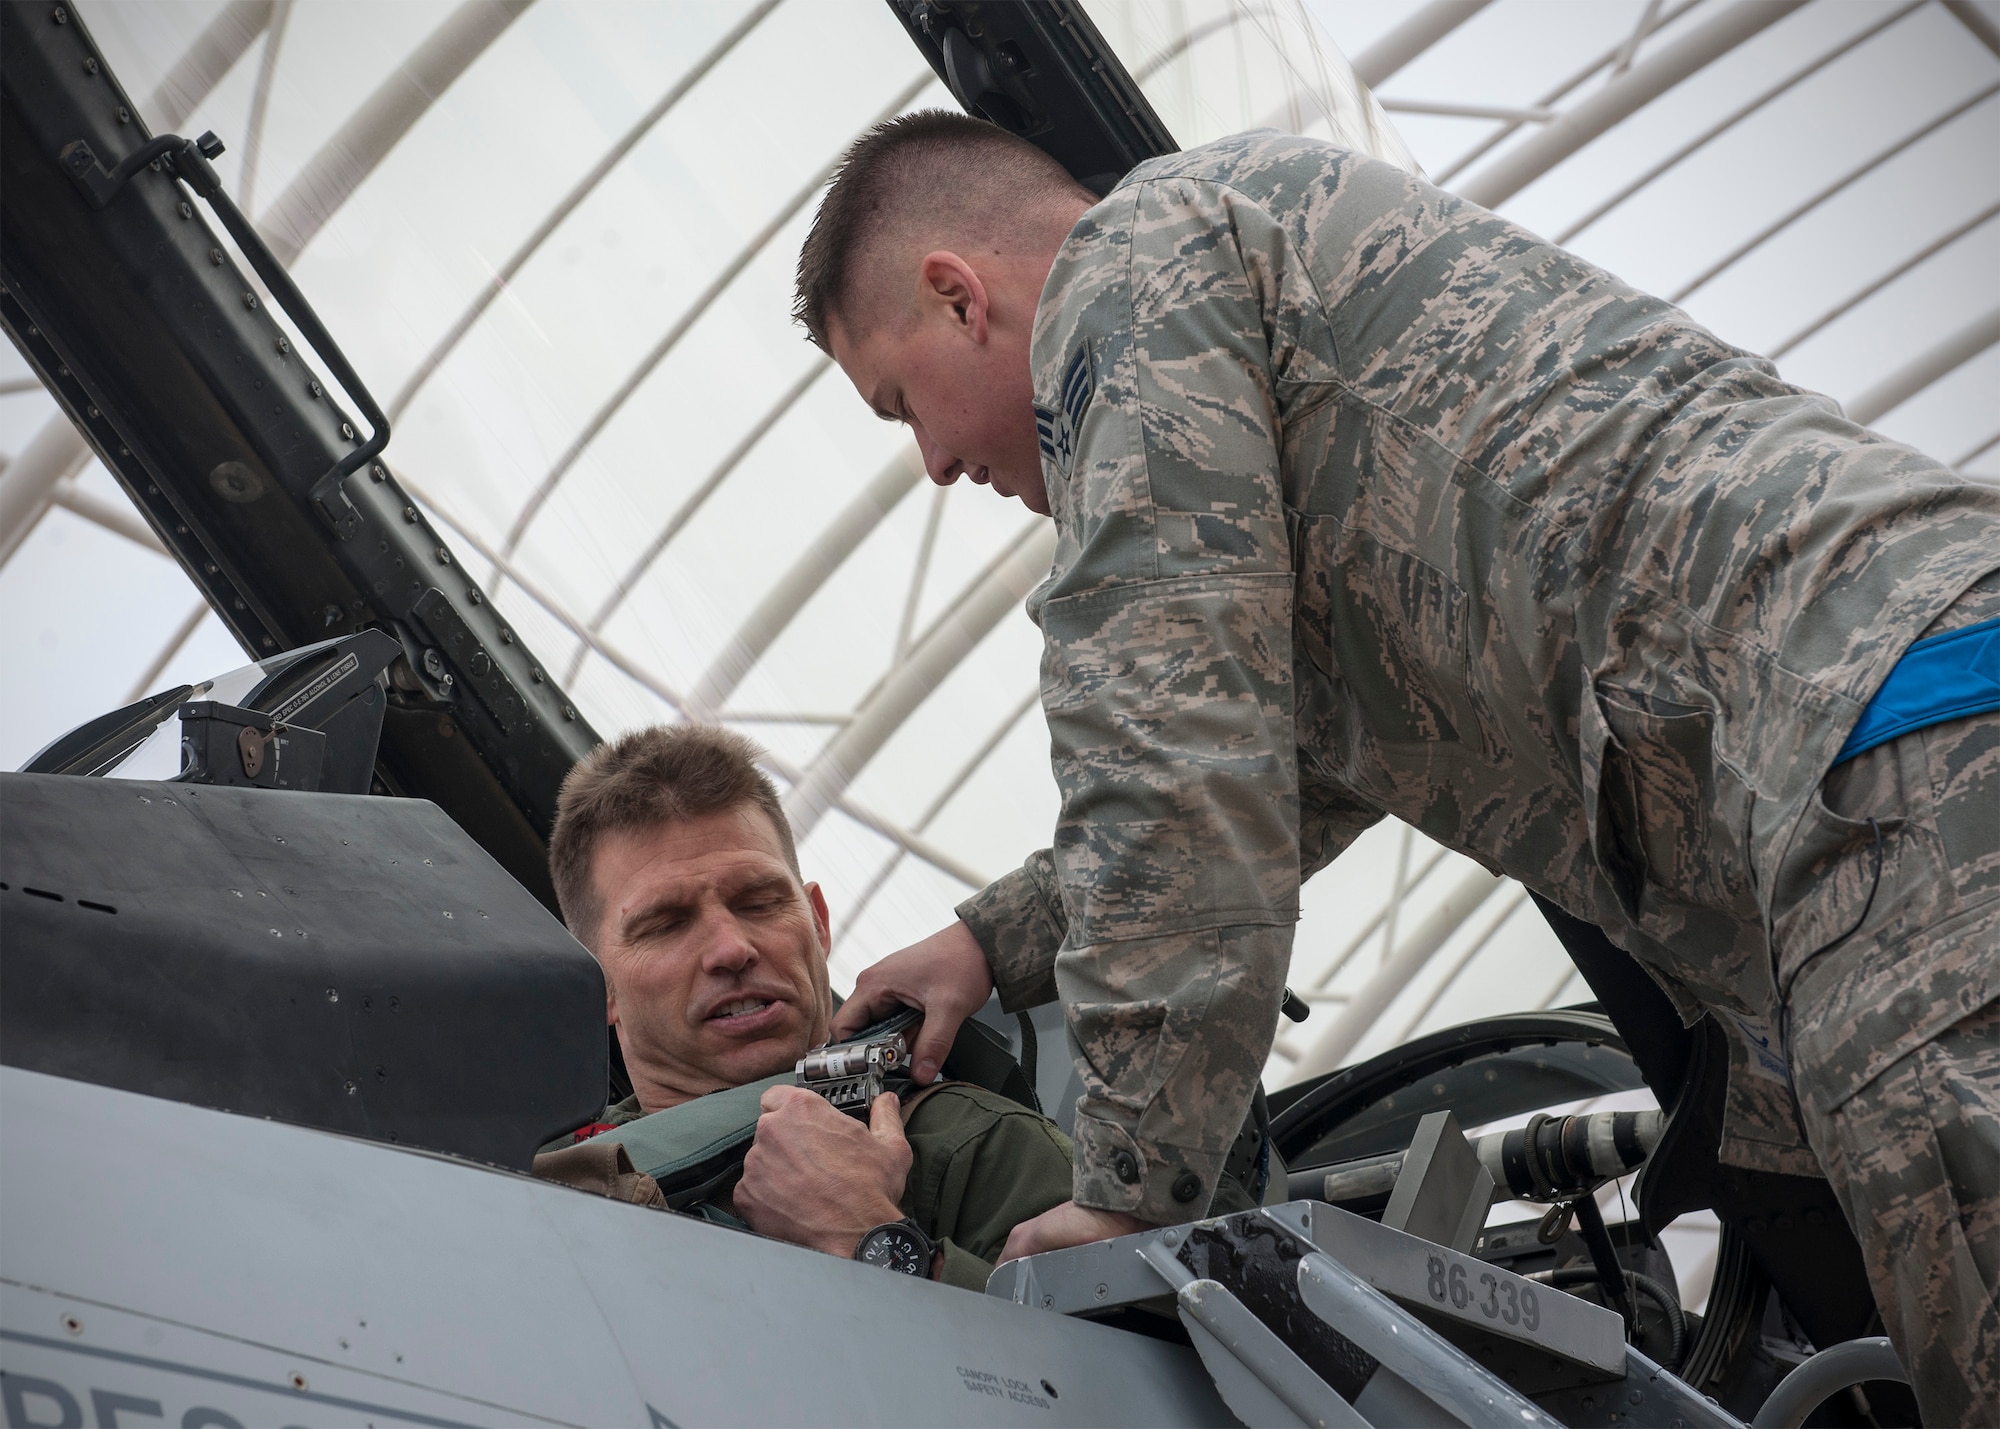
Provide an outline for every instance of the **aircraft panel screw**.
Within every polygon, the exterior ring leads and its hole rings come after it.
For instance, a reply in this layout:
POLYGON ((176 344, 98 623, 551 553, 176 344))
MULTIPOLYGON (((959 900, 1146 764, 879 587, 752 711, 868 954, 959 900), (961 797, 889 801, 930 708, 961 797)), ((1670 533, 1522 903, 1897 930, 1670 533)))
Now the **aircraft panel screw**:
POLYGON ((87 414, 89 418, 95 420, 101 416, 100 410, 94 405, 89 405, 87 408, 87 414))
POLYGON ((258 306, 258 300, 254 292, 246 292, 242 295, 244 306, 248 309, 255 310, 258 306))
POLYGON ((412 524, 416 523, 418 519, 418 514, 414 506, 406 505, 403 513, 406 521, 412 524))
POLYGON ((222 251, 218 248, 210 248, 209 255, 211 261, 214 266, 223 266, 225 260, 222 251))
POLYGON ((441 546, 436 551, 438 561, 442 565, 449 566, 451 563, 451 558, 447 549, 441 546))
POLYGON ((309 390, 312 397, 316 399, 323 395, 323 390, 320 384, 316 380, 309 382, 309 390))
POLYGON ((1094 1295, 1097 1300, 1102 1301, 1108 1297, 1108 1285, 1104 1283, 1099 1283, 1095 1288, 1094 1295))
POLYGON ((192 205, 183 200, 178 206, 178 210, 181 217, 185 220, 191 219, 193 215, 192 205))
POLYGON ((87 56, 82 60, 82 67, 85 73, 93 75, 98 74, 100 67, 95 57, 87 56))
POLYGON ((563 708, 563 714, 566 721, 574 721, 577 717, 573 706, 566 704, 563 708))
POLYGON ((351 424, 343 422, 341 428, 343 437, 350 440, 354 439, 355 433, 351 424))
POLYGON ((56 6, 53 11, 51 18, 56 25, 65 25, 69 19, 66 7, 56 6))
POLYGON ((127 125, 130 121, 130 111, 121 105, 116 112, 119 123, 127 125))
POLYGON ((378 482, 386 480, 387 473, 384 467, 378 463, 374 463, 371 468, 371 474, 374 480, 378 482))
POLYGON ((543 682, 545 678, 543 672, 539 666, 531 667, 531 677, 535 683, 539 684, 543 682))
POLYGON ((277 337, 275 345, 277 350, 281 353, 289 353, 291 347, 287 337, 281 335, 277 337))
POLYGON ((83 1324, 75 1315, 65 1313, 60 1318, 60 1322, 64 1329, 73 1335, 80 1335, 83 1330, 83 1324))

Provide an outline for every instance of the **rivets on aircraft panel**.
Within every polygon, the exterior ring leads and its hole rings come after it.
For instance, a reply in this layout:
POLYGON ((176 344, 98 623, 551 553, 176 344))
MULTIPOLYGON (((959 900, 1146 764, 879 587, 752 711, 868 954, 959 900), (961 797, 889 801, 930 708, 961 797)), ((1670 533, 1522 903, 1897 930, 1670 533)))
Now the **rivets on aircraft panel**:
POLYGON ((65 1313, 61 1316, 59 1321, 64 1329, 72 1335, 80 1335, 83 1331, 83 1325, 80 1319, 72 1314, 65 1313))
POLYGON ((1179 1230, 1169 1229, 1162 1234, 1162 1243, 1169 1247, 1178 1246, 1180 1239, 1179 1230))
MULTIPOLYGON (((211 575, 219 574, 219 568, 216 564, 211 562, 206 564, 206 570, 211 575)), ((187 528, 183 526, 179 528, 183 534, 187 528)))
POLYGON ((442 916, 447 919, 451 919, 455 916, 451 910, 442 910, 442 916))
POLYGON ((87 414, 89 418, 93 420, 98 419, 101 415, 100 411, 94 404, 87 406, 87 414))

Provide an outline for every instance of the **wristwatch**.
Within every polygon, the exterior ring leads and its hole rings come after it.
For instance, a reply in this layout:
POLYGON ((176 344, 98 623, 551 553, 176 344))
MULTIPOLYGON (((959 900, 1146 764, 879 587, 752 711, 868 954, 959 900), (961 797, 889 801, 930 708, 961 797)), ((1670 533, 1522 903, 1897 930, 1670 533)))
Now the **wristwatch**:
POLYGON ((913 1219, 905 1219, 876 1226, 862 1235, 853 1254, 854 1260, 921 1278, 929 1278, 937 1245, 913 1219))

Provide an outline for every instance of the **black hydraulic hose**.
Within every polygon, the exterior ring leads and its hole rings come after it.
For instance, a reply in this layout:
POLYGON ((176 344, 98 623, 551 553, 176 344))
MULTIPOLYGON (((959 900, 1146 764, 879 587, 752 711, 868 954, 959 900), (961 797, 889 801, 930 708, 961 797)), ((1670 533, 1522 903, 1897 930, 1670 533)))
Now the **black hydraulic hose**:
MULTIPOLYGON (((1670 1330, 1670 1346, 1661 1366, 1670 1372, 1679 1373, 1688 1345, 1687 1321, 1682 1306, 1669 1288, 1653 1277, 1627 1270, 1625 1276, 1633 1290, 1652 1300, 1661 1310, 1670 1330)), ((1583 1284, 1601 1284, 1600 1277, 1595 1267, 1577 1266, 1539 1273, 1528 1277, 1561 1288, 1583 1284)))

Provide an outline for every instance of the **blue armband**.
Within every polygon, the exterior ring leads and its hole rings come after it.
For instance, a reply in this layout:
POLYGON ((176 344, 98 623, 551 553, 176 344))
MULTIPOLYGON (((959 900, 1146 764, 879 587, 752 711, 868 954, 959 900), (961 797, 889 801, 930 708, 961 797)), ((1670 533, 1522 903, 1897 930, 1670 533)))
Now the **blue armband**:
POLYGON ((2000 709, 2000 617, 1915 642, 1909 647, 1870 701, 1833 762, 1837 764, 1911 731, 1953 719, 2000 709))

